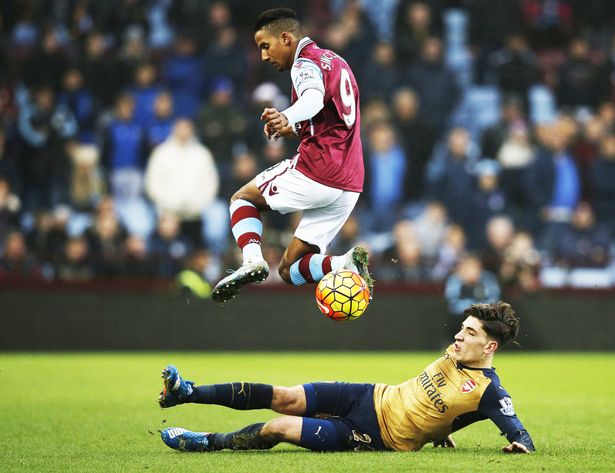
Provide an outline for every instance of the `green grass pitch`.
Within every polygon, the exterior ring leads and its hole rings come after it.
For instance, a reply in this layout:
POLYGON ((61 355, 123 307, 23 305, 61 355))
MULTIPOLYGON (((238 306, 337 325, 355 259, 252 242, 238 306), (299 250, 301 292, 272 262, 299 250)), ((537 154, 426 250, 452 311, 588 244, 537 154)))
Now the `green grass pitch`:
POLYGON ((441 450, 428 446, 418 453, 312 453, 284 443, 270 451, 256 452, 179 453, 168 449, 160 440, 156 429, 178 425, 194 430, 234 430, 252 422, 268 420, 275 415, 267 411, 234 411, 214 406, 186 405, 161 411, 155 400, 161 387, 160 370, 169 362, 175 363, 186 377, 199 383, 238 381, 256 381, 285 385, 322 380, 397 383, 415 375, 438 355, 434 353, 341 353, 277 353, 259 354, 157 353, 89 354, 0 354, 0 471, 5 472, 125 472, 320 472, 412 471, 421 472, 564 472, 615 471, 615 354, 500 354, 496 359, 498 373, 512 396, 518 414, 534 438, 538 451, 532 455, 505 455, 498 450, 506 441, 490 421, 479 422, 455 434, 458 450, 441 450))

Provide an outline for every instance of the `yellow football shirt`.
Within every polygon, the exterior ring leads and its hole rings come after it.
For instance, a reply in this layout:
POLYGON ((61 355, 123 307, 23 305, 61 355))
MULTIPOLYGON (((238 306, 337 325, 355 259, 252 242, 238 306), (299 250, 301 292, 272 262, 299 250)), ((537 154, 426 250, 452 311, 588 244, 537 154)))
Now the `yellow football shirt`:
POLYGON ((519 441, 534 450, 531 439, 516 416, 509 395, 501 385, 494 369, 472 369, 459 364, 452 358, 452 344, 443 356, 426 367, 420 375, 398 385, 375 384, 374 405, 383 441, 388 448, 395 450, 410 451, 419 450, 426 443, 443 439, 452 432, 477 421, 489 418, 505 433, 509 441, 519 441))

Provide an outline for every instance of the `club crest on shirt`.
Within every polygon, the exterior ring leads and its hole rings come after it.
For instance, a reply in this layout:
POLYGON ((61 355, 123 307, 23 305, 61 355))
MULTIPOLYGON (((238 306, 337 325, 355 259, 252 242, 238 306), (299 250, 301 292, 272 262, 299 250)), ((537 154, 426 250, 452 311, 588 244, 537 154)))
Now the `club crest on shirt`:
POLYGON ((477 386, 478 385, 476 381, 472 379, 469 379, 462 385, 461 390, 462 393, 469 393, 473 391, 477 386))

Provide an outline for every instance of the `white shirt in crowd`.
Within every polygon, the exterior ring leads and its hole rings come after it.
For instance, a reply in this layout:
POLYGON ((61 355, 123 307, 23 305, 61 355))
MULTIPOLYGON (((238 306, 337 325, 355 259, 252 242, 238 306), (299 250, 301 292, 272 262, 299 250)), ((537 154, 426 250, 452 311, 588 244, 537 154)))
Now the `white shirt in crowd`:
POLYGON ((147 164, 145 180, 145 190, 154 203, 159 214, 166 213, 171 213, 183 220, 199 218, 216 197, 219 187, 219 176, 211 152, 196 139, 191 139, 183 143, 172 135, 154 149, 147 164))

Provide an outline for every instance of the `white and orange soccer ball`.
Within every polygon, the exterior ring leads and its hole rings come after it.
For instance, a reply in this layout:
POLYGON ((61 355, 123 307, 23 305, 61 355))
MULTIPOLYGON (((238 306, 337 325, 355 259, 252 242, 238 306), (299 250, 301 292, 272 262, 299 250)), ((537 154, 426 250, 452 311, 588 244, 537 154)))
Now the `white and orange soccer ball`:
POLYGON ((321 312, 327 317, 335 321, 353 320, 361 316, 365 311, 369 303, 370 293, 366 282, 358 273, 345 269, 333 271, 324 276, 316 287, 316 302, 321 312))

